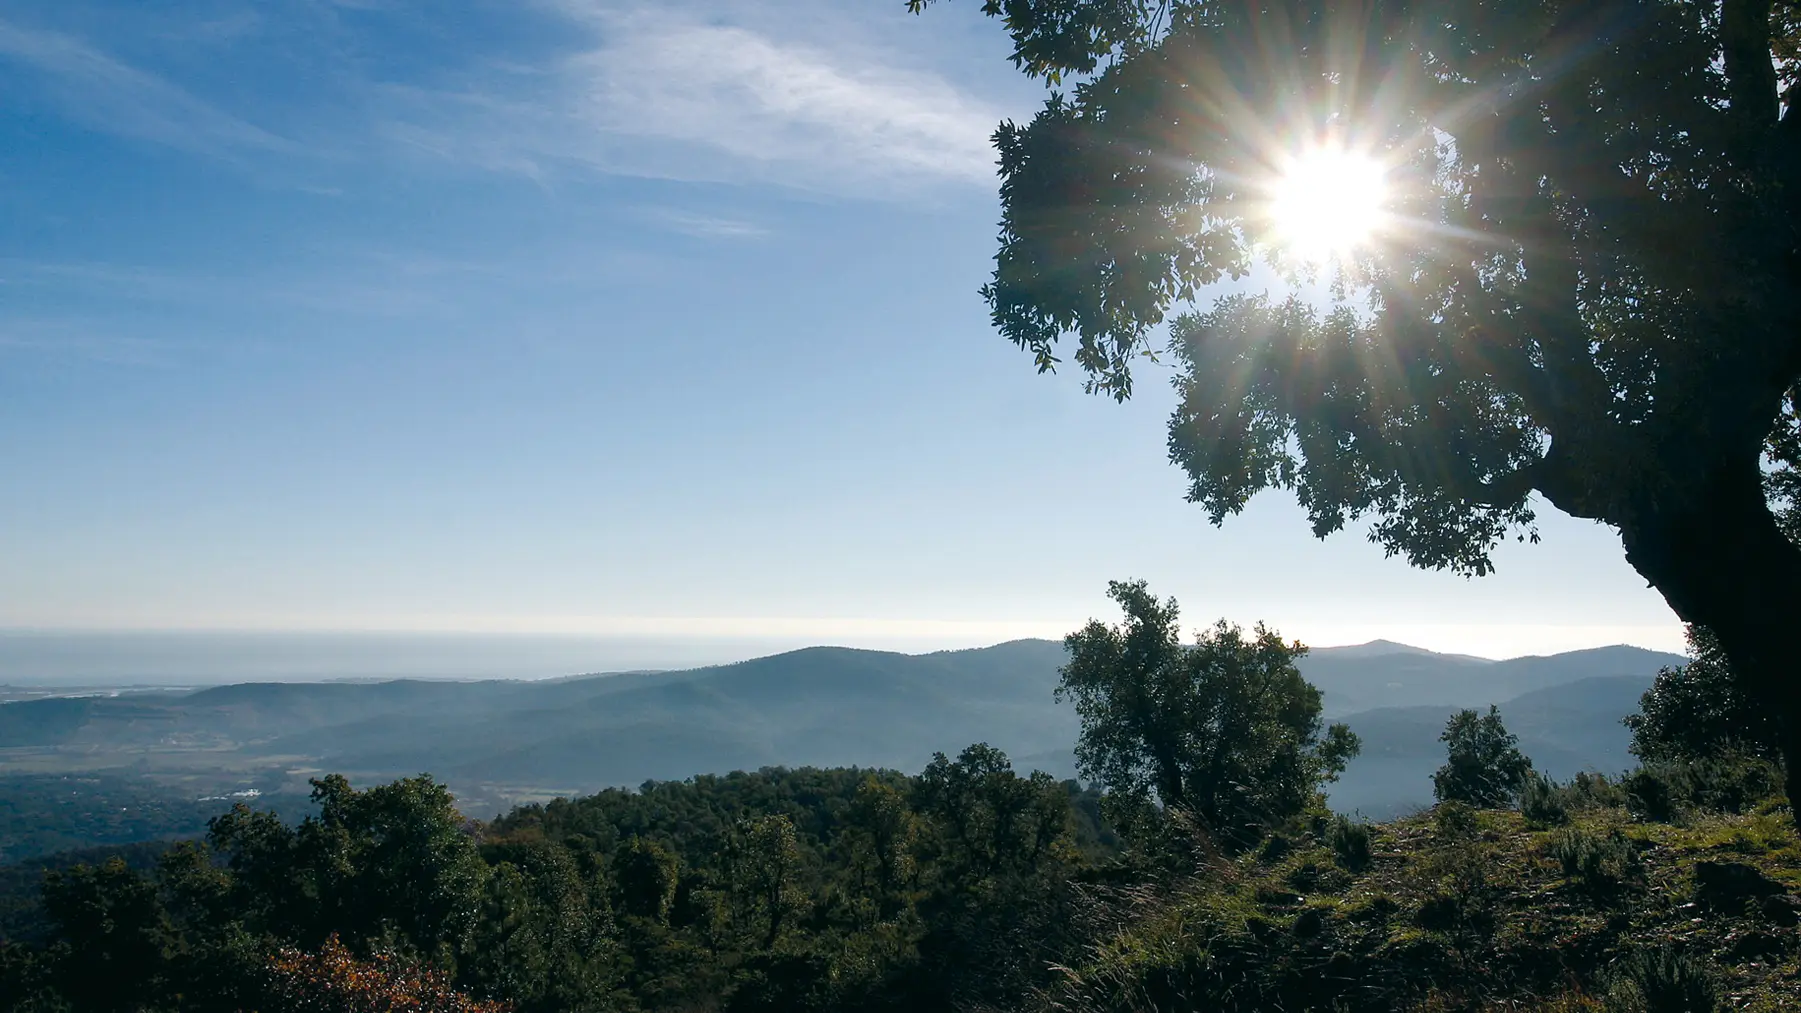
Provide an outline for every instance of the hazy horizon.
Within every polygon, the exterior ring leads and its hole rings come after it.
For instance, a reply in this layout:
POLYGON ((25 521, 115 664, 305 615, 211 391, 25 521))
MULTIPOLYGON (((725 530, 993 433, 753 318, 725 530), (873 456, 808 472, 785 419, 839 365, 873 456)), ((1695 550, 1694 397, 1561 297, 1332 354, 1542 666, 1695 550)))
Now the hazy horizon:
MULTIPOLYGON (((668 638, 434 631, 362 631, 34 630, 0 629, 0 684, 26 688, 214 685, 232 682, 382 679, 546 679, 639 670, 674 670, 726 664, 817 646, 845 647, 918 654, 979 648, 1018 639, 1059 639, 1055 636, 1011 636, 971 642, 885 637, 851 638, 855 643, 790 637, 736 638, 668 638)), ((1503 656, 1437 649, 1388 636, 1350 642, 1308 644, 1316 650, 1363 646, 1380 640, 1415 649, 1495 660, 1609 646, 1651 647, 1615 641, 1503 656)))

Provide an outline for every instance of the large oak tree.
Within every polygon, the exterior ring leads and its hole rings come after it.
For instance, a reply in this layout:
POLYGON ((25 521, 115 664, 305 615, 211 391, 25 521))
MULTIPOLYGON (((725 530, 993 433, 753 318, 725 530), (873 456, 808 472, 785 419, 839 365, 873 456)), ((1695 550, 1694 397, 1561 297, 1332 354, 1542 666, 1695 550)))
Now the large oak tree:
POLYGON ((1801 452, 1801 231, 1800 3, 1789 0, 987 0, 984 11, 1005 20, 1021 70, 1056 86, 1031 123, 998 128, 1003 216, 995 275, 984 291, 999 329, 1050 369, 1064 340, 1096 390, 1129 397, 1133 367, 1167 328, 1179 374, 1168 449, 1192 480, 1189 496, 1218 522, 1267 487, 1293 490, 1321 536, 1363 520, 1375 541, 1417 565, 1483 575, 1500 540, 1533 536, 1533 497, 1619 530, 1628 560, 1684 619, 1714 631, 1747 695, 1779 717, 1792 798, 1801 774, 1801 699, 1792 633, 1801 626, 1801 550, 1781 532, 1766 495, 1795 489, 1768 475, 1801 452), (1339 264, 1341 302, 1322 312, 1301 301, 1229 296, 1199 311, 1203 287, 1245 273, 1268 247, 1271 175, 1309 143, 1368 151, 1388 168, 1389 218, 1377 237, 1339 264))
POLYGON ((1061 670, 1057 698, 1073 700, 1083 725, 1075 751, 1080 774, 1107 790, 1122 823, 1133 822, 1128 813, 1151 806, 1188 813, 1221 845, 1236 848, 1252 844, 1268 828, 1302 813, 1360 750, 1360 740, 1343 724, 1322 721, 1322 695, 1295 666, 1307 650, 1260 625, 1249 633, 1221 620, 1190 644, 1182 643, 1177 602, 1156 600, 1143 581, 1110 582, 1109 595, 1122 607, 1124 622, 1116 626, 1093 620, 1064 639, 1070 659, 1061 670))

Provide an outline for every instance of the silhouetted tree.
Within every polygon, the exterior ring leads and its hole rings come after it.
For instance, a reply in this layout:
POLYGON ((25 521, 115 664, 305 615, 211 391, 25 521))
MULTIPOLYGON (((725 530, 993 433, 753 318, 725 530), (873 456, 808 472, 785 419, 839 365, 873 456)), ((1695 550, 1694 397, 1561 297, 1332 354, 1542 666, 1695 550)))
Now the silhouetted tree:
POLYGON ((522 1013, 700 1009, 937 1009, 998 1002, 1044 982, 1047 968, 1075 953, 1082 899, 1072 883, 1082 860, 1109 855, 1089 804, 1078 813, 1069 802, 1080 793, 1043 775, 1018 776, 1000 751, 976 745, 917 778, 891 771, 780 769, 707 776, 520 809, 488 825, 465 824, 437 782, 418 777, 359 791, 339 776, 316 781, 320 812, 296 825, 240 805, 214 821, 208 846, 193 842, 166 849, 149 873, 120 862, 71 868, 51 878, 45 900, 47 946, 0 945, 0 1006, 23 1013, 232 1013, 243 1010, 512 1009, 522 1013), (1066 846, 1078 824, 1087 850, 1066 846))
POLYGON ((1434 795, 1438 800, 1460 802, 1484 808, 1508 807, 1519 795, 1533 771, 1531 762, 1518 748, 1518 738, 1505 728, 1497 707, 1491 705, 1486 716, 1465 708, 1452 716, 1440 738, 1447 746, 1447 762, 1433 774, 1434 795))
POLYGON ((783 930, 806 902, 797 884, 801 855, 793 821, 783 814, 771 814, 740 821, 727 841, 728 881, 736 919, 741 927, 754 927, 762 949, 773 947, 783 930))
POLYGON ((747 962, 746 973, 725 1004, 726 1013, 805 1013, 828 1008, 830 993, 830 963, 820 956, 809 954, 759 954, 747 962))
POLYGON ((295 829, 282 821, 274 812, 254 810, 244 803, 237 803, 227 812, 209 822, 208 842, 213 850, 222 855, 232 875, 229 883, 230 906, 253 932, 274 934, 312 946, 319 945, 330 931, 324 924, 321 899, 297 851, 298 841, 295 829))
POLYGON ((908 882, 914 871, 919 822, 901 791, 871 776, 861 784, 854 795, 844 831, 852 858, 863 880, 861 893, 873 901, 877 917, 887 917, 892 912, 903 884, 908 882))
POLYGON ((1747 697, 1778 718, 1790 779, 1801 777, 1801 696, 1792 662, 1792 629, 1801 609, 1801 554, 1772 515, 1762 459, 1793 465, 1801 448, 1801 60, 1801 12, 1778 0, 1567 0, 1368 3, 1063 0, 986 0, 983 11, 1006 20, 1018 68, 1061 84, 1030 123, 997 129, 1003 210, 996 270, 984 292, 997 328, 1049 370, 1065 337, 1095 390, 1129 397, 1136 363, 1168 324, 1181 400, 1169 424, 1169 454, 1190 476, 1189 496, 1220 522, 1264 488, 1292 489, 1321 537, 1367 517, 1371 539, 1418 566, 1487 574, 1493 548, 1506 537, 1534 538, 1533 497, 1619 530, 1627 559, 1685 620, 1713 631, 1747 697), (1203 288, 1252 269, 1270 233, 1273 184, 1287 159, 1317 143, 1366 151, 1387 167, 1388 218, 1376 239, 1344 262, 1345 302, 1323 315, 1303 302, 1234 295, 1194 312, 1203 288))
POLYGON ((114 858, 98 867, 81 866, 48 874, 43 889, 44 906, 67 950, 57 959, 55 977, 58 988, 78 1009, 98 1013, 122 1013, 155 1006, 170 992, 168 974, 177 940, 154 881, 114 858))
POLYGON ((951 872, 983 877, 1030 870, 1046 857, 1067 832, 1070 808, 1067 790, 1050 775, 1038 771, 1021 778, 1004 753, 983 742, 966 747, 953 762, 940 752, 919 776, 915 788, 916 806, 934 820, 945 840, 951 872))
POLYGON ((1735 678, 1717 640, 1706 629, 1690 626, 1688 639, 1692 660, 1685 665, 1660 669, 1652 687, 1640 697, 1640 712, 1623 719, 1632 733, 1631 752, 1645 762, 1717 758, 1735 754, 1747 754, 1780 762, 1778 724, 1773 714, 1750 701, 1735 678))
POLYGON ((619 847, 613 858, 613 871, 621 909, 630 915, 656 922, 667 922, 678 884, 679 864, 677 857, 657 842, 634 836, 619 847))
POLYGON ((1359 748, 1357 737, 1341 724, 1322 726, 1320 691, 1305 680, 1294 663, 1307 649, 1259 625, 1249 639, 1241 628, 1220 621, 1193 645, 1181 644, 1176 601, 1157 602, 1143 581, 1110 583, 1109 594, 1125 610, 1125 624, 1114 627, 1096 620, 1065 639, 1071 660, 1063 667, 1058 696, 1074 699, 1083 724, 1076 755, 1082 774, 1125 800, 1142 799, 1192 813, 1227 843, 1242 844, 1256 837, 1264 826, 1302 812, 1325 782, 1335 779, 1359 748))
POLYGON ((485 883, 481 911, 465 955, 458 962, 459 980, 468 982, 479 994, 508 996, 524 1013, 598 1011, 617 1009, 621 958, 607 894, 608 884, 594 863, 580 862, 563 844, 540 841, 499 847, 485 883))
POLYGON ((954 761, 940 752, 913 782, 913 805, 925 824, 920 853, 922 888, 917 910, 927 929, 918 943, 920 970, 899 1009, 989 1008, 1022 992, 1044 969, 1066 954, 1074 897, 1067 887, 1073 848, 1069 845, 1072 810, 1069 789, 1042 771, 1020 776, 1002 751, 982 742, 963 749, 954 761))
POLYGON ((426 774, 359 791, 339 774, 312 781, 319 815, 300 824, 296 847, 299 861, 312 878, 314 891, 328 902, 328 930, 370 939, 396 934, 408 944, 426 953, 446 952, 460 944, 478 908, 485 867, 448 790, 426 774))
POLYGON ((35 948, 9 940, 0 941, 0 1008, 19 1013, 61 1013, 69 1007, 56 993, 51 976, 53 965, 49 955, 35 948))
POLYGON ((358 791, 340 774, 311 781, 319 813, 291 828, 270 812, 255 812, 240 804, 211 823, 209 841, 226 856, 240 910, 250 926, 315 948, 333 933, 355 947, 374 940, 391 940, 426 953, 447 954, 461 946, 479 905, 485 867, 448 791, 426 774, 358 791))

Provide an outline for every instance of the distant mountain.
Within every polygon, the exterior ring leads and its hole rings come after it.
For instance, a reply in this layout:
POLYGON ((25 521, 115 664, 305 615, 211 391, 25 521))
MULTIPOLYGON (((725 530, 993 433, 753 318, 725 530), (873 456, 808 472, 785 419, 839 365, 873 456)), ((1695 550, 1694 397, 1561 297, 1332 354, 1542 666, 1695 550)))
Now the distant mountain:
POLYGON ((1391 657, 1395 655, 1421 655, 1468 662, 1487 663, 1491 660, 1469 655, 1447 654, 1386 640, 1377 639, 1363 644, 1313 649, 1312 654, 1344 659, 1391 657))
POLYGON ((1662 667, 1686 664, 1685 657, 1623 645, 1501 661, 1428 652, 1413 648, 1386 651, 1384 641, 1355 647, 1317 649, 1300 661, 1301 670, 1322 690, 1327 714, 1337 716, 1383 707, 1427 705, 1457 707, 1497 704, 1528 692, 1590 678, 1653 675, 1662 667))
MULTIPOLYGON (((1520 738, 1520 746, 1540 772, 1564 780, 1583 770, 1617 774, 1635 764, 1627 749, 1630 737, 1620 720, 1637 710, 1639 698, 1652 682, 1652 676, 1587 677, 1569 683, 1537 689, 1497 703, 1508 730, 1520 738)), ((1364 749, 1329 793, 1335 809, 1358 810, 1373 818, 1386 818, 1432 803, 1430 776, 1444 761, 1444 747, 1439 737, 1456 705, 1383 708, 1343 715, 1341 719, 1363 738, 1364 749)))
POLYGON ((508 712, 477 716, 450 714, 395 730, 359 723, 278 742, 276 748, 297 750, 323 742, 344 766, 355 769, 432 769, 457 779, 591 787, 774 764, 858 765, 917 769, 937 750, 953 751, 974 741, 987 741, 1012 753, 1027 752, 1043 741, 1072 742, 1077 729, 1074 713, 1050 700, 1062 646, 1043 641, 1021 641, 979 650, 914 656, 839 648, 812 648, 738 664, 680 673, 573 681, 546 688, 508 712))
MULTIPOLYGON (((1022 640, 980 649, 915 655, 821 646, 710 668, 536 681, 321 683, 246 683, 186 692, 22 701, 0 706, 0 770, 130 769, 187 783, 207 770, 285 771, 297 785, 310 773, 335 769, 365 780, 430 770, 449 781, 477 812, 523 798, 768 765, 862 765, 918 770, 932 755, 984 740, 1008 752, 1020 764, 1070 776, 1078 724, 1072 708, 1052 702, 1063 646, 1053 641, 1022 640)), ((1394 808, 1416 799, 1450 708, 1502 703, 1510 725, 1554 769, 1621 766, 1623 731, 1618 725, 1657 668, 1683 658, 1623 647, 1497 662, 1378 642, 1316 651, 1301 662, 1306 675, 1322 688, 1329 713, 1349 722, 1365 739, 1366 753, 1333 796, 1344 808, 1394 808)))

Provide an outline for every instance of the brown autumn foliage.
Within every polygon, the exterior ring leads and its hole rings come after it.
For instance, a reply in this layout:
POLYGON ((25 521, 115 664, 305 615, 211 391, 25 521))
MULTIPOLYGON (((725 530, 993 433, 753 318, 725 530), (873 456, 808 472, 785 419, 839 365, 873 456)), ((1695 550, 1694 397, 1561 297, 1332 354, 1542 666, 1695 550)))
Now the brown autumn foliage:
POLYGON ((259 1013, 511 1013, 511 1003, 475 999, 452 988, 446 975, 410 964, 391 953, 379 953, 368 959, 357 959, 334 933, 317 953, 284 946, 267 964, 269 1005, 259 1013))

